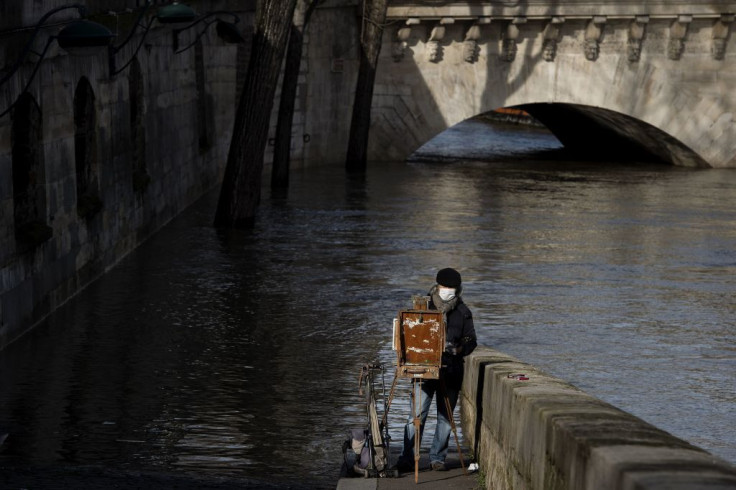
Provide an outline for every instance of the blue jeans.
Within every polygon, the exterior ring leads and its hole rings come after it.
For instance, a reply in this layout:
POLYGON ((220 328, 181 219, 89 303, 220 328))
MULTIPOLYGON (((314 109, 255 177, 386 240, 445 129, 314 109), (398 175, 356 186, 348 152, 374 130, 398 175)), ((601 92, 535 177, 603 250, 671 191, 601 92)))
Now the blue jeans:
MULTIPOLYGON (((422 380, 420 390, 418 381, 414 382, 415 398, 412 397, 411 414, 404 430, 404 440, 402 453, 400 458, 405 461, 414 461, 414 448, 415 428, 413 423, 415 414, 414 399, 420 400, 421 420, 420 431, 420 445, 425 423, 433 397, 437 394, 436 400, 437 412, 437 424, 432 444, 430 450, 430 462, 444 462, 448 451, 449 438, 452 430, 445 403, 440 394, 440 380, 422 380)), ((459 390, 445 384, 445 390, 452 410, 454 411, 459 394, 459 390)))

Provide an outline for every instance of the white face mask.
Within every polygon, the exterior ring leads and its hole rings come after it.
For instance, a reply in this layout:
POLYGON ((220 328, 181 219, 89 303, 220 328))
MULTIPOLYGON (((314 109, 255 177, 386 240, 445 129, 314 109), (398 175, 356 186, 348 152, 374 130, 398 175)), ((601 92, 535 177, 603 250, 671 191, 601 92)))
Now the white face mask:
POLYGON ((452 288, 447 288, 440 286, 438 289, 438 294, 441 299, 446 302, 452 300, 455 296, 456 289, 452 288))

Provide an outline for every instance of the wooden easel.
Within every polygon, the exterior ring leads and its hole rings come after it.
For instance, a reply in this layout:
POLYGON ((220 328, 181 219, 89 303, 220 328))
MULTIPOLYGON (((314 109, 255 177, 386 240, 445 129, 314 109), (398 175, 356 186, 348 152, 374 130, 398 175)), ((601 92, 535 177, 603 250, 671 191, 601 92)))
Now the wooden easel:
POLYGON ((397 352, 397 368, 391 388, 388 401, 389 408, 393 397, 398 378, 412 379, 412 391, 413 423, 415 430, 414 445, 415 483, 418 483, 418 472, 420 455, 421 423, 421 384, 423 379, 439 379, 440 387, 436 395, 436 403, 444 403, 457 445, 462 470, 467 474, 464 463, 451 405, 448 398, 444 381, 440 376, 442 354, 445 346, 446 326, 443 314, 436 310, 429 310, 429 296, 412 296, 413 308, 409 310, 401 310, 397 319, 394 323, 394 348, 397 352))

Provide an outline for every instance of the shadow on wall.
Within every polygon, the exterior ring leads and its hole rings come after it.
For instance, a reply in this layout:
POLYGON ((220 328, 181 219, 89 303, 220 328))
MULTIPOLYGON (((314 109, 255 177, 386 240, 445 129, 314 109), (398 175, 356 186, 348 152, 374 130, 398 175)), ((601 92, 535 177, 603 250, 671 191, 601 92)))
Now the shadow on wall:
POLYGON ((402 161, 413 151, 419 148, 430 139, 426 136, 427 128, 448 128, 440 106, 436 102, 435 95, 425 80, 425 75, 418 64, 420 56, 436 56, 435 62, 441 60, 442 45, 437 41, 423 42, 433 35, 429 27, 420 25, 398 29, 385 29, 382 49, 379 58, 379 68, 374 91, 369 155, 381 155, 381 160, 392 161, 402 161), (401 63, 400 70, 393 69, 397 63, 401 63), (407 79, 412 81, 411 87, 406 83, 407 79), (407 154, 407 148, 412 149, 407 154))

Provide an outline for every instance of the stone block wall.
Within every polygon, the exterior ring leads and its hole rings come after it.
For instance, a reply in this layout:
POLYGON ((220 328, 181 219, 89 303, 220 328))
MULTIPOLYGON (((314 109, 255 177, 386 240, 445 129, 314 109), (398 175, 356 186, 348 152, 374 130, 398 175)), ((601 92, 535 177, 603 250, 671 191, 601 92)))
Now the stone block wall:
MULTIPOLYGON (((133 57, 133 63, 118 74, 109 74, 107 52, 81 57, 71 56, 53 44, 28 90, 32 112, 38 115, 40 129, 32 144, 34 157, 19 157, 17 132, 28 132, 21 123, 20 106, 0 119, 0 350, 112 266, 163 225, 219 183, 226 162, 235 108, 238 47, 219 40, 213 26, 201 39, 199 45, 176 55, 172 28, 155 23, 137 54, 138 36, 115 55, 118 68, 133 57), (46 202, 39 211, 48 236, 43 235, 30 244, 20 242, 17 229, 17 175, 31 159, 40 170, 32 175, 46 202), (95 120, 84 129, 93 133, 88 139, 90 191, 102 206, 85 214, 80 208, 77 144, 81 121, 74 119, 79 87, 88 86, 95 120)), ((34 67, 33 57, 3 86, 0 95, 0 112, 15 101, 34 67)), ((34 2, 33 12, 22 11, 21 25, 32 24, 58 2, 34 2)), ((179 47, 193 43, 198 30, 192 30, 180 34, 179 47)), ((26 30, 3 37, 3 42, 20 42, 27 38, 26 30)), ((226 2, 210 1, 197 6, 209 10, 231 6, 226 2)), ((252 11, 240 13, 240 27, 252 24, 252 11)), ((51 26, 40 33, 39 44, 61 27, 51 26)), ((12 55, 0 62, 5 68, 15 59, 13 50, 2 49, 3 54, 12 55)), ((105 12, 96 12, 95 21, 114 24, 116 18, 105 19, 105 12)), ((135 8, 136 1, 120 2, 135 8)))
POLYGON ((485 347, 479 347, 466 360, 464 382, 461 397, 463 433, 478 461, 488 489, 543 490, 661 490, 736 489, 736 468, 724 461, 572 386, 510 356, 485 347), (524 374, 529 379, 520 379, 519 374, 524 374))

